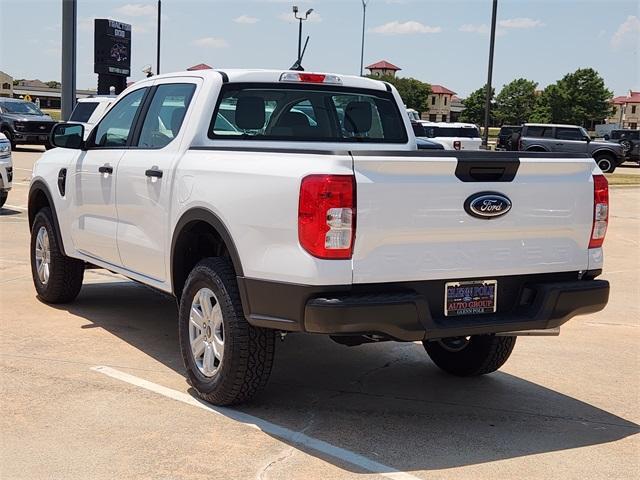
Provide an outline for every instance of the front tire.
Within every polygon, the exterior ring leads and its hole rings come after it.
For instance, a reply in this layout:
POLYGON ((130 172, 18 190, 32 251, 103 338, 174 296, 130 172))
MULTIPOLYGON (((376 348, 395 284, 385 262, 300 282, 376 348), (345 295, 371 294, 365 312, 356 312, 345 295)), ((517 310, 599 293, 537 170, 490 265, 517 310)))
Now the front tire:
POLYGON ((0 207, 1 209, 4 205, 8 197, 8 191, 0 191, 0 207))
POLYGON ((179 312, 179 336, 181 352, 190 383, 204 400, 219 406, 243 403, 255 396, 266 384, 272 368, 275 344, 274 331, 253 327, 247 321, 243 312, 235 273, 229 262, 221 258, 208 258, 199 262, 190 273, 181 296, 179 312))
POLYGON ((429 356, 438 367, 450 374, 463 377, 479 376, 497 371, 507 360, 511 354, 515 345, 516 336, 477 335, 476 336, 448 338, 439 340, 423 342, 424 347, 429 356))
POLYGON ((54 225, 52 213, 49 207, 44 207, 37 213, 32 228, 30 250, 32 277, 39 298, 45 302, 54 304, 70 302, 76 298, 82 286, 84 271, 84 265, 82 261, 65 256, 57 240, 57 233, 54 225))

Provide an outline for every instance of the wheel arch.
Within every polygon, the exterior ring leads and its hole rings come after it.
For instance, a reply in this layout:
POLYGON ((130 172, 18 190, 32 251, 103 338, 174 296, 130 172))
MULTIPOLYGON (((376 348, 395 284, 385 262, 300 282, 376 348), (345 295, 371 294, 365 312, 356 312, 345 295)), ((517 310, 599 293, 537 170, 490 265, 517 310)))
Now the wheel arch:
POLYGON ((28 197, 28 221, 29 229, 31 229, 35 220, 37 214, 43 207, 49 207, 51 211, 55 229, 56 239, 63 255, 66 255, 54 202, 48 187, 42 180, 35 180, 30 187, 28 197))
POLYGON ((550 152, 550 150, 542 145, 538 144, 533 144, 535 145, 528 146, 525 150, 525 151, 536 152, 550 152))
POLYGON ((611 157, 611 158, 614 162, 617 160, 618 156, 614 151, 605 147, 597 149, 596 150, 592 152, 592 157, 596 159, 596 156, 601 156, 605 155, 611 157))
POLYGON ((222 220, 214 212, 202 207, 197 207, 189 210, 182 215, 174 228, 171 244, 170 256, 172 291, 175 297, 179 300, 183 288, 190 271, 198 261, 212 253, 216 256, 226 256, 231 260, 236 276, 243 276, 243 270, 239 255, 234 242, 228 229, 222 220))

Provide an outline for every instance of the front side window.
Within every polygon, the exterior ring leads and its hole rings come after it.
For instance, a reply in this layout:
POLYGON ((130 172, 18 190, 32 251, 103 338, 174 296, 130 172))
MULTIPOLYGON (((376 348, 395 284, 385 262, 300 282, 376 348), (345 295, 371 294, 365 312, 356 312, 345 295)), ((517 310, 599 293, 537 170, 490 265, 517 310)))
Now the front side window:
POLYGON ((387 92, 311 85, 247 85, 237 84, 224 88, 209 129, 209 138, 216 139, 275 140, 328 142, 397 143, 406 143, 408 139, 404 125, 404 120, 391 94, 387 92))
POLYGON ((185 83, 183 84, 166 84, 158 86, 151 102, 141 130, 138 146, 142 148, 162 148, 167 145, 176 137, 179 132, 195 89, 195 84, 185 83))
POLYGON ((72 121, 84 123, 88 122, 89 119, 95 110, 98 104, 97 102, 78 102, 73 110, 69 120, 72 121))
POLYGON ((96 132, 92 146, 99 147, 125 147, 131 134, 133 122, 144 98, 147 88, 143 88, 131 92, 115 104, 98 125, 95 130, 96 132))

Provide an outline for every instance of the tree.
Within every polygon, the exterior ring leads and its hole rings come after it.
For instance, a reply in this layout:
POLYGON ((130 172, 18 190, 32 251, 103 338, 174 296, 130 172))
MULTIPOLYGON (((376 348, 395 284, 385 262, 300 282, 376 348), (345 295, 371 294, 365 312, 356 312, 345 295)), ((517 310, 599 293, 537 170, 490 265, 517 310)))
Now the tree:
POLYGON ((495 118, 502 123, 513 124, 519 125, 528 121, 536 105, 536 92, 537 82, 530 81, 523 78, 518 78, 503 87, 499 94, 496 96, 495 111, 495 118))
POLYGON ((48 87, 51 88, 61 88, 61 83, 57 81, 47 81, 49 82, 45 82, 48 87))
POLYGON ((602 120, 611 114, 611 99, 614 95, 606 87, 602 78, 593 68, 585 68, 566 75, 556 83, 548 86, 539 97, 531 117, 531 121, 542 122, 565 123, 587 126, 592 122, 602 120))
POLYGON ((431 93, 431 89, 430 85, 419 80, 409 77, 397 77, 389 75, 381 76, 369 75, 368 77, 373 79, 385 81, 396 87, 403 101, 408 108, 412 108, 421 113, 425 112, 429 110, 429 98, 431 93))
MULTIPOLYGON (((463 102, 465 109, 460 116, 460 121, 465 122, 473 123, 479 125, 484 124, 486 96, 486 85, 471 93, 463 102)), ((492 103, 495 93, 495 89, 492 87, 490 99, 492 103)), ((490 124, 493 108, 493 103, 490 106, 490 124)))

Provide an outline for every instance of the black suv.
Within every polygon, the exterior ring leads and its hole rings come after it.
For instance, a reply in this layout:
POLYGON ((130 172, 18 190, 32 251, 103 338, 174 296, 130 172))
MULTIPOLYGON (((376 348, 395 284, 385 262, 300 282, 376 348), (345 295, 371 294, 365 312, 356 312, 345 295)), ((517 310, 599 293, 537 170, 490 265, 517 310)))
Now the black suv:
POLYGON ((10 140, 12 149, 17 145, 22 144, 35 144, 44 145, 47 149, 51 148, 49 141, 49 134, 51 130, 56 123, 50 116, 45 114, 33 103, 18 99, 4 98, 0 98, 0 131, 10 140))
POLYGON ((640 130, 622 129, 624 130, 613 130, 608 134, 604 134, 604 139, 607 140, 616 142, 620 144, 625 155, 629 161, 640 163, 640 130))

